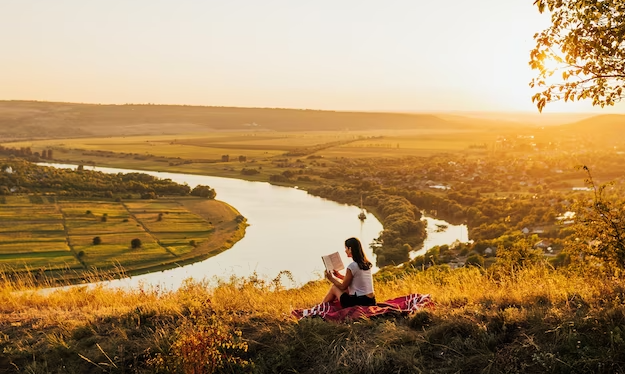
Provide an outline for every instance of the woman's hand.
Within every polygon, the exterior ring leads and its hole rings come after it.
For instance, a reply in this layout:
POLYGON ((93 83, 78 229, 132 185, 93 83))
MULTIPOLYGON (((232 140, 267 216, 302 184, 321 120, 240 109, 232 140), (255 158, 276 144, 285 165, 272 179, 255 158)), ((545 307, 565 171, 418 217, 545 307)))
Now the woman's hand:
POLYGON ((345 279, 343 278, 345 277, 336 270, 333 270, 333 273, 334 277, 341 279, 345 279))
POLYGON ((326 279, 330 280, 332 283, 335 283, 333 282, 334 278, 332 274, 328 271, 327 270, 324 272, 326 279))

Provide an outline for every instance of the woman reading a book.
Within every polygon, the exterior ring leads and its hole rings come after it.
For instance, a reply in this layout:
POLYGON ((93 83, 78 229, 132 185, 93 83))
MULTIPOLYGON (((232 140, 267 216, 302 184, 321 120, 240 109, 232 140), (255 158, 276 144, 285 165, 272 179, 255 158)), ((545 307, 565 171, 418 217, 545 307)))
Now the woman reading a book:
POLYGON ((331 302, 338 299, 343 308, 359 305, 366 306, 371 306, 376 304, 375 296, 373 286, 373 280, 371 271, 372 265, 365 255, 360 242, 357 238, 350 238, 345 241, 345 250, 347 257, 351 258, 354 260, 348 265, 344 276, 335 270, 331 274, 328 270, 325 273, 326 278, 333 284, 322 302, 331 302))

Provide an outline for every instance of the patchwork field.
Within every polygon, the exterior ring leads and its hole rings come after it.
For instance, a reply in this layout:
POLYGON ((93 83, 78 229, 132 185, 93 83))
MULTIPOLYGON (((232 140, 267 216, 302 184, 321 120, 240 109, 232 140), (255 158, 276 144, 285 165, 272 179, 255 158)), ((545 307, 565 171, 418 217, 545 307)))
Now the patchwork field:
POLYGON ((211 253, 223 250, 225 241, 217 242, 211 238, 216 235, 219 239, 243 236, 238 231, 245 228, 236 219, 238 212, 225 203, 197 198, 187 198, 151 200, 129 200, 120 202, 69 200, 58 200, 54 197, 35 199, 39 203, 33 204, 29 196, 7 196, 0 205, 0 269, 7 271, 43 270, 56 272, 64 270, 123 269, 127 272, 155 267, 162 268, 178 262, 187 262, 196 257, 205 257, 211 253), (141 248, 131 248, 132 239, 140 239, 141 248))
POLYGON ((95 157, 109 157, 113 155, 98 154, 92 152, 114 152, 117 158, 123 154, 128 159, 145 156, 194 160, 219 160, 224 153, 236 158, 241 154, 249 159, 259 159, 281 155, 294 150, 317 149, 316 154, 327 156, 362 157, 363 154, 381 152, 386 156, 424 155, 438 152, 457 151, 465 151, 475 144, 493 145, 497 137, 497 132, 473 129, 469 130, 448 129, 440 130, 427 129, 423 130, 372 131, 292 132, 211 132, 194 135, 157 135, 93 138, 57 139, 24 141, 2 144, 9 147, 30 147, 35 150, 50 148, 55 150, 55 158, 63 159, 70 155, 73 160, 80 155, 85 160, 95 157))

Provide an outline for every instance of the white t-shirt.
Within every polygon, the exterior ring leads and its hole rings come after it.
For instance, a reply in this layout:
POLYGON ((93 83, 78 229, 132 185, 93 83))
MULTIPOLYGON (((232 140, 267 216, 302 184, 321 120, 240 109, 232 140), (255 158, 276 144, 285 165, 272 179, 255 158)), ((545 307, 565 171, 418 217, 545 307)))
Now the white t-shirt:
POLYGON ((373 285, 373 281, 372 277, 371 268, 367 270, 363 270, 359 268, 358 263, 354 261, 350 263, 347 267, 351 272, 354 278, 348 288, 348 293, 351 295, 361 296, 373 293, 374 292, 373 285))

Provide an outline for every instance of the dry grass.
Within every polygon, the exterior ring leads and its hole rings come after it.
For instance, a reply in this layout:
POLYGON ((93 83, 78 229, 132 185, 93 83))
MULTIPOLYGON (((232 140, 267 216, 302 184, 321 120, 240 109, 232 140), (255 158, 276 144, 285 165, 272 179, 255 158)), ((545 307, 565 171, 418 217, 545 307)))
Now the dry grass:
POLYGON ((436 307, 405 318, 383 318, 338 324, 313 319, 297 322, 289 316, 293 308, 309 307, 321 300, 329 285, 325 281, 313 282, 296 289, 285 289, 286 277, 268 281, 250 277, 211 282, 188 283, 175 292, 143 288, 127 291, 80 287, 50 292, 23 292, 13 283, 2 283, 0 290, 0 326, 5 337, 0 344, 6 355, 0 365, 13 363, 22 370, 45 364, 51 373, 61 364, 82 370, 89 368, 98 372, 168 372, 184 372, 173 368, 182 354, 176 347, 189 347, 190 339, 207 338, 216 330, 240 348, 231 354, 254 364, 236 366, 236 371, 277 372, 383 373, 388 372, 518 372, 531 373, 554 372, 620 372, 625 350, 622 333, 625 322, 625 309, 622 305, 625 284, 619 279, 534 266, 511 275, 490 274, 474 267, 451 271, 444 267, 408 274, 389 276, 376 281, 376 292, 380 300, 415 292, 431 294, 436 307), (81 357, 109 366, 99 368, 81 357))

